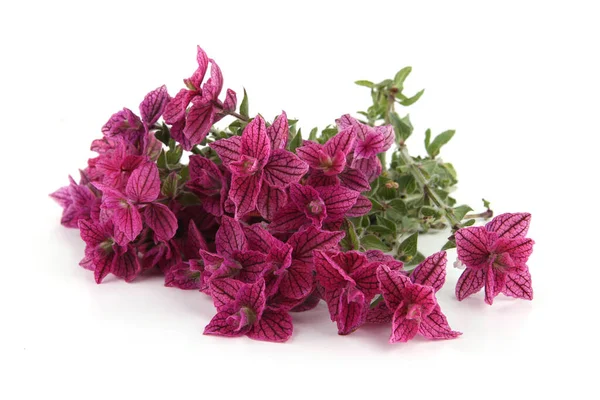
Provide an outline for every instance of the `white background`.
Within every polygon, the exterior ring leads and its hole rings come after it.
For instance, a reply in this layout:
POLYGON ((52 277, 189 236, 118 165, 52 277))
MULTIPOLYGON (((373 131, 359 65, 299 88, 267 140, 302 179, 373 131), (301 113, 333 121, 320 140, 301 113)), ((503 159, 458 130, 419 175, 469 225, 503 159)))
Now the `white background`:
MULTIPOLYGON (((11 2, 0 6, 0 107, 2 118, 2 287, 0 291, 0 398, 129 398, 350 398, 540 398, 555 394, 578 398, 597 397, 598 303, 597 213, 600 64, 598 59, 599 15, 592 2, 500 2, 496 4, 444 2, 324 2, 171 2, 146 2, 11 2), (459 175, 458 199, 480 208, 480 197, 490 199, 496 212, 529 211, 534 215, 529 235, 537 241, 530 263, 535 293, 533 303, 499 297, 492 308, 484 304, 481 293, 459 303, 452 292, 460 271, 450 268, 446 285, 437 296, 452 327, 465 333, 454 341, 415 340, 407 344, 388 345, 389 327, 366 327, 347 337, 338 337, 323 304, 312 312, 294 315, 295 332, 291 341, 282 345, 202 336, 203 328, 214 312, 210 299, 199 293, 165 288, 158 277, 129 284, 111 279, 98 287, 91 274, 78 266, 84 247, 76 231, 59 226, 61 208, 46 197, 86 163, 89 145, 110 115, 124 106, 136 109, 145 93, 164 83, 174 95, 194 69, 196 43, 221 65, 227 87, 249 91, 251 111, 272 118, 283 108, 306 129, 325 126, 344 113, 364 109, 369 103, 368 90, 352 85, 355 79, 382 80, 408 64, 414 71, 406 84, 409 94, 425 87, 425 95, 410 111, 416 131, 409 143, 412 153, 422 152, 423 130, 458 129, 455 138, 443 151, 444 158, 454 163, 459 175)), ((432 252, 443 240, 433 237, 422 249, 432 252)))

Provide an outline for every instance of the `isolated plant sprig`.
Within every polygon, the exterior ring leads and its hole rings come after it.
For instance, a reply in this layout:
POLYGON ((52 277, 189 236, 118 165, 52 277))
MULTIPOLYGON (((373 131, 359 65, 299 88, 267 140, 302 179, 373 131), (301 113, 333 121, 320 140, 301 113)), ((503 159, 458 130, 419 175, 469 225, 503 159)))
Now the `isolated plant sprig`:
POLYGON ((532 299, 531 277, 526 263, 534 242, 526 237, 531 215, 525 213, 501 214, 483 227, 472 227, 476 218, 491 218, 493 214, 486 200, 482 214, 468 214, 472 209, 465 205, 457 206, 450 193, 457 181, 453 166, 439 158, 440 149, 450 141, 455 131, 446 131, 433 137, 428 129, 424 137, 427 157, 411 157, 405 141, 414 131, 408 115, 400 117, 395 105, 410 106, 422 96, 423 90, 408 98, 402 88, 411 68, 404 68, 393 78, 377 84, 367 81, 356 82, 371 89, 372 105, 356 119, 346 113, 322 131, 314 127, 305 138, 285 112, 271 120, 250 113, 246 90, 238 109, 236 93, 229 88, 223 93, 223 77, 219 66, 198 47, 198 67, 173 98, 164 85, 148 93, 139 106, 139 115, 127 108, 114 114, 102 128, 103 138, 93 141, 91 149, 98 153, 81 172, 81 178, 50 195, 63 207, 62 225, 79 229, 86 246, 81 266, 92 271, 98 284, 110 274, 130 282, 150 269, 164 272, 166 286, 201 291, 211 297, 217 312, 205 329, 205 334, 225 336, 248 336, 254 339, 283 342, 293 334, 292 313, 313 310, 323 299, 339 333, 346 336, 367 323, 392 323, 391 342, 404 342, 419 334, 430 339, 452 339, 461 334, 451 329, 435 296, 446 280, 447 249, 457 246, 458 259, 466 267, 455 289, 459 301, 485 288, 485 301, 490 304, 499 293, 519 298, 532 299), (418 237, 425 232, 450 228, 451 236, 442 250, 427 257, 418 252, 418 237), (225 126, 217 123, 226 117, 232 120, 225 126))

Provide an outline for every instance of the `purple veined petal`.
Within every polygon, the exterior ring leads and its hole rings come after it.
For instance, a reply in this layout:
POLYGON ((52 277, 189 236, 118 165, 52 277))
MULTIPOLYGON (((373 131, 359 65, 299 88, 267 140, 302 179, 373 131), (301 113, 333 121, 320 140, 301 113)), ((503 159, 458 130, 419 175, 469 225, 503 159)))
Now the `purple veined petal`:
MULTIPOLYGON (((292 183, 289 190, 291 200, 299 212, 303 213, 305 217, 309 219, 316 227, 320 228, 324 220, 327 216, 327 210, 324 202, 315 189, 309 186, 305 186, 298 184, 292 183)), ((295 227, 290 227, 286 230, 288 231, 297 229, 299 226, 295 227)), ((304 223, 305 219, 301 219, 302 223, 304 223)))
POLYGON ((223 104, 224 111, 228 112, 232 112, 236 110, 237 106, 237 97, 236 92, 230 89, 227 89, 226 94, 225 100, 223 104))
POLYGON ((168 241, 174 236, 178 226, 176 217, 170 209, 165 205, 158 203, 149 203, 144 210, 144 219, 146 223, 154 232, 158 240, 164 241, 168 241))
POLYGON ((204 90, 210 93, 210 97, 214 100, 217 100, 217 98, 221 92, 223 87, 223 79, 222 72, 220 68, 213 59, 209 59, 211 66, 211 76, 205 85, 204 90))
POLYGON ((375 130, 378 134, 383 136, 384 140, 382 151, 386 151, 391 148, 395 141, 395 136, 392 125, 384 125, 382 126, 378 126, 374 127, 375 130))
POLYGON ((125 253, 116 255, 113 259, 113 262, 111 268, 111 272, 116 276, 123 279, 128 282, 130 282, 138 276, 141 270, 141 266, 138 259, 136 250, 130 247, 125 253))
POLYGON ((295 232, 310 221, 302 211, 298 210, 297 206, 293 203, 290 203, 279 210, 275 214, 269 226, 270 231, 274 232, 285 233, 295 232))
POLYGON ((71 196, 69 192, 69 186, 65 186, 50 194, 50 197, 56 201, 61 207, 65 208, 71 204, 72 202, 71 196))
POLYGON ((188 79, 184 80, 184 81, 188 87, 191 85, 194 89, 198 90, 201 86, 208 68, 209 60, 207 54, 198 45, 197 54, 197 59, 198 67, 192 76, 188 79))
MULTIPOLYGON (((129 204, 125 204, 123 207, 115 209, 113 213, 113 222, 116 229, 123 233, 128 242, 134 241, 141 231, 143 227, 142 218, 137 208, 129 204)), ((118 243, 122 245, 125 243, 118 243)))
POLYGON ((229 192, 229 196, 235 205, 235 217, 239 218, 252 211, 256 208, 258 196, 259 196, 262 182, 262 171, 259 172, 252 175, 244 176, 232 176, 231 185, 229 192))
POLYGON ((485 297, 485 302, 492 306, 494 297, 497 293, 495 288, 496 280, 495 271, 490 264, 489 266, 484 269, 485 273, 484 285, 485 297))
POLYGON ((267 262, 271 263, 275 271, 281 271, 285 270, 291 266, 292 262, 292 256, 293 248, 289 245, 284 243, 278 242, 273 242, 273 246, 269 249, 267 257, 267 262))
POLYGON ((336 176, 343 172, 346 167, 347 162, 345 154, 341 150, 337 150, 331 157, 327 156, 321 164, 321 169, 325 176, 336 176))
POLYGON ((292 312, 302 312, 309 311, 317 307, 321 300, 321 297, 317 290, 318 289, 314 289, 312 293, 307 296, 302 302, 296 305, 289 310, 292 312))
POLYGON ((455 291, 456 296, 459 301, 461 301, 472 294, 479 292, 483 288, 485 281, 485 271, 482 269, 474 270, 476 269, 466 268, 460 277, 457 283, 455 291))
POLYGON ((214 122, 215 116, 215 111, 212 104, 204 98, 197 97, 192 101, 194 102, 186 118, 186 124, 183 132, 186 138, 194 145, 201 143, 209 132, 214 122))
POLYGON ((497 216, 491 221, 484 226, 488 231, 495 232, 500 238, 510 238, 525 237, 529 228, 531 217, 531 213, 506 213, 497 216))
POLYGON ((340 184, 340 180, 339 180, 338 176, 328 176, 324 174, 322 170, 311 169, 309 173, 306 185, 314 187, 325 186, 335 186, 340 184))
POLYGON ((346 115, 343 115, 339 118, 335 120, 337 126, 340 131, 353 126, 359 124, 359 122, 348 114, 344 114, 346 115))
POLYGON ((377 276, 377 269, 380 264, 375 262, 371 262, 363 265, 352 273, 351 276, 356 283, 357 288, 363 292, 366 299, 370 301, 375 295, 379 293, 379 282, 377 276))
POLYGON ((191 263, 187 262, 181 262, 168 269, 165 273, 165 286, 178 288, 184 290, 200 290, 203 286, 201 276, 201 271, 192 268, 191 263))
POLYGON ((78 226, 80 230, 80 236, 87 246, 94 247, 98 245, 103 242, 109 238, 104 229, 97 223, 91 221, 79 220, 78 222, 78 226))
POLYGON ((195 93, 193 93, 186 89, 181 89, 167 104, 163 113, 163 118, 167 124, 173 124, 184 119, 186 109, 195 93))
POLYGON ((361 171, 350 167, 346 167, 345 170, 338 175, 342 185, 348 188, 358 192, 363 192, 370 191, 371 189, 369 182, 365 174, 361 171))
POLYGON ((384 301, 380 301, 375 307, 369 309, 366 318, 366 322, 371 323, 379 324, 388 323, 392 321, 393 312, 389 309, 384 301))
POLYGON ((300 299, 305 297, 313 291, 313 268, 309 265, 295 260, 290 267, 283 273, 279 288, 280 292, 286 297, 294 299, 300 299))
POLYGON ((336 152, 340 152, 346 155, 351 151, 354 145, 355 141, 355 134, 353 128, 348 128, 341 131, 327 141, 327 142, 324 146, 324 150, 326 154, 333 156, 336 152))
POLYGON ((395 270, 399 270, 403 269, 403 263, 397 260, 392 256, 384 253, 380 250, 368 250, 365 254, 369 262, 378 262, 382 264, 386 264, 390 269, 395 270))
POLYGON ((345 288, 343 287, 338 287, 331 290, 324 289, 323 298, 327 304, 330 317, 331 321, 337 321, 339 317, 341 307, 340 306, 343 299, 342 299, 345 288))
POLYGON ((345 214, 345 216, 350 217, 357 217, 365 215, 370 211, 372 207, 372 202, 366 197, 361 195, 356 198, 356 201, 352 207, 345 214))
POLYGON ((127 138, 130 133, 144 133, 143 126, 141 119, 128 108, 124 108, 124 109, 112 115, 102 128, 103 136, 110 137, 118 137, 127 138))
POLYGON ((220 179, 222 178, 222 174, 218 167, 214 162, 207 158, 200 155, 191 155, 189 159, 189 167, 190 179, 195 179, 200 176, 203 176, 205 172, 206 172, 220 179))
POLYGON ((146 126, 149 127, 156 123, 164 111, 166 106, 170 99, 165 85, 162 86, 148 93, 144 98, 139 107, 142 119, 146 126))
POLYGON ((222 161, 225 166, 240 159, 241 153, 241 137, 237 136, 232 136, 231 138, 221 139, 209 144, 209 147, 215 151, 222 161))
POLYGON ((286 150, 278 149, 271 152, 270 158, 264 168, 264 180, 271 185, 277 187, 286 187, 289 183, 298 182, 308 171, 308 165, 294 154, 286 150))
POLYGON ((255 323, 247 334, 252 339, 273 342, 285 342, 292 336, 293 328, 292 319, 288 312, 282 310, 267 309, 263 313, 261 318, 255 323))
POLYGON ((321 158, 324 153, 324 150, 322 145, 316 143, 305 141, 302 146, 301 146, 296 149, 296 153, 300 159, 304 161, 311 167, 316 169, 321 167, 321 158))
POLYGON ((452 339, 461 335, 463 333, 452 330, 440 308, 437 304, 433 311, 422 319, 419 328, 419 333, 423 336, 429 339, 452 339))
POLYGON ((297 260, 302 261, 309 264, 313 262, 313 250, 327 250, 333 248, 338 245, 341 239, 345 236, 345 232, 339 232, 323 231, 312 226, 306 228, 294 233, 288 240, 287 243, 293 247, 293 258, 297 260))
POLYGON ((243 231, 247 240, 248 245, 250 250, 260 251, 266 254, 269 253, 272 247, 283 245, 283 243, 271 235, 264 227, 259 224, 255 224, 250 226, 243 226, 243 231))
POLYGON ((526 263, 533 250, 534 241, 532 239, 521 237, 516 237, 512 239, 501 238, 494 244, 496 254, 507 253, 513 261, 519 265, 522 265, 526 263))
POLYGON ((368 264, 369 262, 365 254, 358 251, 348 251, 346 252, 338 252, 331 255, 331 259, 338 265, 348 274, 352 277, 354 273, 362 267, 368 264))
POLYGON ((194 221, 190 219, 188 227, 186 245, 190 258, 197 258, 200 250, 208 250, 208 246, 205 239, 198 229, 194 221))
POLYGON ((497 297, 496 296, 504 291, 506 284, 506 280, 507 274, 506 272, 501 270, 495 269, 494 272, 494 288, 493 297, 497 297))
POLYGON ((314 253, 314 262, 316 273, 317 282, 327 291, 331 291, 345 287, 349 284, 354 284, 353 280, 342 267, 339 265, 324 251, 316 250, 314 253))
POLYGON ((178 143, 181 145, 184 150, 189 151, 194 147, 194 144, 185 136, 184 131, 185 126, 186 122, 184 118, 172 124, 170 131, 171 137, 178 143))
POLYGON ((147 162, 134 170, 131 175, 127 183, 126 192, 128 198, 136 202, 144 203, 156 200, 160 193, 160 180, 158 168, 156 164, 151 162, 147 162))
POLYGON ((360 193, 342 186, 324 186, 315 188, 318 193, 325 204, 327 212, 327 216, 332 220, 341 219, 354 205, 360 193))
POLYGON ((393 272, 399 273, 401 278, 404 282, 404 287, 399 288, 404 302, 409 307, 414 305, 418 305, 418 315, 421 317, 425 316, 431 313, 437 304, 437 301, 435 297, 435 290, 431 287, 418 284, 413 284, 410 279, 397 271, 393 272))
POLYGON ((417 320, 411 319, 406 318, 406 313, 401 309, 397 309, 394 313, 392 320, 392 333, 390 339, 390 343, 402 342, 406 342, 411 339, 415 337, 419 330, 419 323, 417 320))
POLYGON ((357 140, 354 154, 356 158, 369 158, 375 156, 381 152, 383 152, 386 144, 386 138, 382 135, 373 130, 366 135, 363 140, 357 140))
POLYGON ((340 307, 337 320, 338 334, 343 335, 347 335, 353 332, 361 326, 366 320, 366 316, 368 308, 368 305, 364 303, 364 298, 362 302, 356 301, 350 301, 346 299, 348 293, 344 293, 340 302, 340 307))
POLYGON ((235 277, 242 282, 252 283, 258 281, 264 274, 270 265, 266 261, 268 256, 263 253, 256 251, 247 250, 242 252, 238 251, 233 253, 232 258, 241 268, 239 272, 235 277))
POLYGON ((265 281, 261 279, 256 282, 251 284, 244 284, 240 289, 236 296, 235 303, 235 309, 244 308, 248 308, 254 313, 256 320, 260 320, 260 319, 265 308, 266 299, 265 292, 265 281))
POLYGON ((380 160, 376 157, 364 158, 354 158, 350 166, 354 169, 361 171, 365 176, 369 183, 373 181, 378 177, 379 177, 382 171, 382 166, 380 160))
POLYGON ((236 337, 244 335, 251 327, 247 327, 244 329, 236 329, 239 327, 232 323, 230 317, 232 316, 231 311, 227 310, 219 312, 213 317, 209 323, 205 328, 204 333, 206 335, 212 335, 230 337, 236 337))
POLYGON ((471 227, 467 228, 463 228, 458 230, 455 235, 458 257, 460 261, 468 267, 473 268, 482 268, 488 263, 489 251, 488 249, 492 241, 491 235, 495 235, 493 233, 489 233, 484 227, 471 227))
POLYGON ((100 248, 96 248, 93 253, 94 275, 95 280, 97 284, 100 284, 107 275, 111 272, 113 263, 115 257, 115 253, 112 248, 108 252, 100 248))
POLYGON ((531 281, 531 276, 529 270, 526 268, 515 273, 507 274, 506 277, 505 285, 502 292, 503 293, 508 296, 529 300, 533 300, 533 291, 531 281))
POLYGON ((284 189, 277 187, 272 187, 271 185, 263 183, 261 187, 257 201, 257 208, 262 217, 270 222, 274 218, 275 214, 287 203, 288 198, 284 189))
POLYGON ((289 135, 289 128, 287 116, 283 110, 280 116, 276 117, 272 125, 267 128, 267 133, 271 146, 272 151, 280 149, 284 149, 286 147, 289 135))
POLYGON ((387 265, 383 265, 378 268, 376 273, 379 283, 380 290, 382 294, 386 304, 390 310, 397 310, 404 301, 401 290, 405 287, 407 278, 402 275, 400 271, 391 270, 387 265))
POLYGON ((436 292, 440 290, 445 281, 446 273, 447 256, 445 251, 441 251, 428 257, 415 268, 410 276, 412 282, 427 286, 430 286, 434 288, 436 292))
POLYGON ((220 268, 224 261, 224 257, 217 254, 211 253, 205 250, 200 250, 199 254, 204 264, 204 269, 209 272, 212 272, 220 268))
POLYGON ((260 115, 257 115, 246 127, 243 132, 241 139, 241 145, 240 149, 242 154, 252 157, 257 160, 258 164, 262 169, 268 162, 271 150, 269 139, 267 135, 265 121, 260 115))
POLYGON ((214 305, 218 312, 224 311, 235 302, 236 296, 244 285, 244 283, 231 278, 225 278, 221 279, 215 279, 210 282, 210 292, 214 305))
POLYGON ((367 135, 375 130, 371 127, 365 124, 359 122, 359 123, 353 125, 352 127, 355 134, 357 140, 364 140, 367 136, 367 135))
POLYGON ((243 230, 239 221, 224 215, 221 220, 221 225, 218 230, 215 238, 216 248, 219 255, 224 255, 231 256, 236 251, 243 251, 247 249, 247 242, 243 230))

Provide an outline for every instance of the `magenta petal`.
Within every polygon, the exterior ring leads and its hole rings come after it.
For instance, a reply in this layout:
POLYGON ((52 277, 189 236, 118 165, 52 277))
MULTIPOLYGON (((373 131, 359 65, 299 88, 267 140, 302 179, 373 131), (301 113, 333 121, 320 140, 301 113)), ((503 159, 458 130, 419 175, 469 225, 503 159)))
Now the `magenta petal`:
POLYGON ((360 158, 367 158, 375 156, 379 153, 383 151, 386 143, 386 139, 383 135, 379 134, 373 130, 366 135, 363 140, 358 140, 355 149, 355 157, 360 158))
POLYGON ((383 126, 378 126, 374 127, 375 131, 384 138, 384 142, 383 146, 382 151, 387 151, 394 144, 395 140, 395 134, 392 125, 385 125, 383 126))
POLYGON ((241 139, 241 153, 248 156, 252 157, 257 160, 259 166, 264 167, 268 161, 271 150, 269 139, 267 135, 265 122, 259 114, 247 125, 243 132, 241 139))
POLYGON ((375 307, 369 309, 366 318, 366 322, 373 323, 377 324, 388 323, 392 321, 393 312, 389 309, 384 301, 380 301, 375 307))
POLYGON ((300 211, 294 203, 290 203, 279 210, 275 214, 269 227, 272 232, 288 233, 295 232, 304 225, 309 222, 304 212, 300 211))
POLYGON ((304 214, 315 226, 320 228, 324 220, 327 216, 326 206, 318 191, 311 187, 298 184, 291 184, 289 191, 291 200, 298 210, 304 214))
POLYGON ((206 83, 204 89, 210 93, 210 97, 216 101, 218 96, 222 90, 223 86, 223 79, 222 72, 220 68, 213 59, 209 59, 209 63, 211 64, 211 76, 206 83))
POLYGON ((141 269, 141 266, 135 250, 131 249, 120 255, 116 255, 114 258, 113 263, 111 268, 111 272, 118 277, 130 282, 138 275, 141 269))
POLYGON ((194 74, 194 76, 190 79, 196 88, 200 88, 202 82, 205 76, 207 69, 208 69, 209 59, 205 51, 199 46, 197 46, 197 59, 198 67, 194 74))
POLYGON ((308 172, 308 165, 294 154, 286 150, 278 149, 271 152, 270 158, 264 168, 264 180, 272 186, 280 187, 284 187, 293 182, 298 182, 302 176, 308 172))
POLYGON ((343 186, 358 192, 363 192, 368 191, 371 189, 369 181, 364 173, 360 170, 348 167, 346 167, 344 171, 339 174, 338 176, 343 186))
MULTIPOLYGON (((323 298, 327 304, 330 317, 331 321, 338 321, 339 315, 341 308, 341 302, 344 301, 343 296, 345 291, 345 287, 337 287, 337 288, 330 290, 325 289, 324 291, 323 298)), ((318 278, 318 272, 317 275, 318 278)))
POLYGON ((284 110, 281 114, 276 118, 271 126, 267 128, 267 136, 268 134, 272 150, 283 149, 286 147, 289 135, 289 126, 287 116, 284 110))
POLYGON ((315 168, 319 168, 321 165, 321 158, 323 154, 323 147, 319 144, 311 142, 304 142, 304 144, 296 149, 296 153, 300 159, 306 162, 310 167, 315 168))
POLYGON ((170 130, 171 137, 178 143, 182 146, 184 150, 189 151, 195 146, 184 134, 185 123, 185 119, 181 119, 173 124, 170 130))
POLYGON ((433 311, 422 319, 419 328, 419 333, 423 336, 429 339, 452 339, 457 337, 463 333, 452 330, 440 308, 437 304, 433 311))
POLYGON ((483 227, 472 227, 468 228, 463 228, 458 230, 455 235, 458 257, 460 261, 468 267, 473 268, 482 268, 487 264, 489 255, 489 246, 491 245, 492 239, 490 236, 495 234, 489 232, 483 227))
MULTIPOLYGON (((128 242, 134 241, 141 231, 143 227, 142 218, 138 210, 133 206, 127 204, 126 206, 114 210, 113 217, 113 221, 116 228, 123 233, 128 242)), ((122 245, 123 243, 118 243, 122 245)))
POLYGON ((531 218, 531 214, 527 213, 506 213, 497 216, 485 226, 488 231, 497 233, 499 237, 512 238, 521 237, 525 237, 529 228, 531 218))
POLYGON ((210 282, 210 292, 215 307, 219 312, 225 310, 230 305, 234 303, 238 293, 245 284, 235 279, 227 278, 215 279, 210 282))
POLYGON ((419 323, 417 320, 411 319, 406 318, 406 314, 401 309, 395 310, 392 320, 392 334, 390 338, 390 343, 402 342, 406 342, 411 339, 415 337, 419 330, 419 323))
POLYGON ((228 310, 219 312, 213 317, 209 323, 205 328, 204 333, 206 335, 213 335, 229 337, 235 337, 240 336, 246 333, 245 329, 240 330, 236 325, 232 323, 230 318, 231 314, 228 310))
POLYGON ((96 249, 93 254, 94 273, 94 277, 97 284, 100 284, 107 275, 111 272, 115 255, 114 251, 111 248, 108 253, 101 249, 96 249))
POLYGON ((342 186, 324 186, 315 188, 325 204, 328 218, 331 220, 341 219, 354 205, 360 193, 342 186))
POLYGON ((286 242, 294 248, 293 255, 294 259, 308 263, 313 263, 313 250, 326 250, 336 246, 345 235, 345 232, 337 232, 323 231, 312 226, 294 233, 286 242))
POLYGON ((258 196, 259 197, 262 180, 262 171, 261 171, 252 175, 244 176, 244 175, 232 177, 231 186, 229 193, 231 199, 235 205, 235 215, 237 219, 252 211, 256 208, 258 196))
POLYGON ((236 251, 242 251, 247 249, 247 241, 239 221, 224 215, 221 220, 221 225, 216 234, 215 240, 217 252, 221 255, 226 255, 231 256, 236 251))
POLYGON ((173 124, 184 119, 185 115, 185 111, 193 95, 193 93, 186 89, 181 89, 167 104, 163 113, 163 117, 165 121, 169 124, 173 124))
POLYGON ((189 254, 190 258, 197 258, 200 250, 208 250, 208 246, 205 239, 198 229, 194 221, 190 219, 188 227, 186 244, 186 248, 189 254))
POLYGON ((445 281, 446 273, 447 256, 445 251, 441 251, 428 257, 414 269, 410 277, 412 282, 427 286, 433 287, 436 292, 440 290, 445 281))
POLYGON ((236 296, 235 303, 235 308, 245 307, 249 309, 253 312, 256 319, 259 320, 265 308, 266 299, 265 290, 265 281, 261 279, 256 282, 251 284, 246 284, 242 286, 236 296))
POLYGON ((237 136, 232 136, 231 138, 218 140, 214 142, 209 144, 209 145, 217 154, 225 165, 227 165, 238 160, 241 155, 241 137, 237 136))
POLYGON ((349 283, 354 284, 353 279, 326 253, 317 249, 314 253, 314 262, 317 280, 320 285, 327 291, 332 291, 344 287, 349 283))
POLYGON ((80 220, 79 219, 78 226, 80 230, 80 235, 82 239, 89 246, 94 247, 98 245, 109 238, 105 231, 99 224, 90 221, 80 220))
POLYGON ((181 262, 168 269, 165 273, 165 287, 174 287, 185 290, 199 290, 202 288, 201 271, 193 269, 189 263, 181 262))
POLYGON ((530 273, 528 269, 524 269, 519 271, 515 273, 507 274, 504 288, 502 292, 506 295, 513 297, 529 300, 533 300, 533 291, 531 281, 531 277, 530 273))
POLYGON ((241 252, 234 252, 232 259, 237 263, 238 263, 241 268, 240 272, 236 276, 237 279, 244 282, 256 282, 263 276, 269 266, 269 265, 266 261, 267 256, 263 253, 256 251, 247 251, 241 252))
POLYGON ((204 99, 200 99, 192 105, 186 119, 186 124, 183 132, 186 138, 194 145, 201 143, 209 132, 212 125, 213 125, 215 117, 215 112, 212 104, 204 99))
POLYGON ((160 180, 158 168, 155 163, 147 162, 134 170, 131 175, 127 183, 126 189, 126 193, 129 199, 141 203, 154 201, 160 193, 160 180))
POLYGON ((340 152, 346 155, 351 151, 355 141, 355 134, 353 128, 348 128, 338 133, 330 139, 327 142, 324 146, 324 150, 328 155, 333 155, 337 152, 340 152))
POLYGON ((390 310, 397 310, 403 302, 403 298, 401 290, 405 287, 406 283, 405 277, 398 271, 391 270, 388 266, 382 265, 377 270, 377 276, 380 289, 386 304, 390 310))
POLYGON ((280 284, 279 289, 284 296, 294 299, 300 299, 308 295, 313 290, 313 269, 310 265, 296 261, 292 263, 292 264, 283 275, 280 284))
POLYGON ((226 97, 224 102, 223 105, 224 111, 231 112, 235 111, 235 110, 237 106, 237 97, 235 91, 231 90, 232 89, 227 89, 226 93, 226 97))
POLYGON ((303 312, 311 310, 315 308, 319 303, 321 299, 317 289, 314 289, 312 293, 309 295, 300 303, 291 308, 290 312, 303 312))
POLYGON ((287 202, 287 195, 284 189, 276 187, 273 187, 268 184, 262 183, 257 202, 257 209, 263 218, 269 221, 273 220, 275 215, 287 202))
POLYGON ((490 305, 493 305, 493 300, 497 293, 496 288, 496 278, 494 269, 489 265, 485 270, 485 280, 484 284, 485 292, 485 302, 490 305))
POLYGON ((72 203, 71 196, 69 192, 69 186, 65 186, 50 194, 50 197, 54 199, 61 207, 65 208, 68 206, 72 203))
POLYGON ((376 272, 379 265, 378 263, 367 263, 352 273, 351 276, 356 283, 357 288, 363 292, 366 299, 370 301, 379 291, 379 284, 376 272))
POLYGON ((472 294, 479 292, 483 288, 485 281, 485 271, 482 269, 475 270, 467 267, 460 277, 457 283, 455 291, 456 296, 459 301, 461 301, 472 294))
POLYGON ((346 114, 335 120, 337 126, 339 130, 345 130, 345 129, 353 126, 359 124, 359 122, 348 114, 346 114))
POLYGON ((519 265, 522 265, 526 263, 533 250, 534 241, 532 239, 521 237, 517 237, 510 239, 500 238, 495 244, 495 252, 498 254, 503 253, 507 253, 513 261, 519 265))
POLYGON ((358 301, 350 301, 346 292, 340 300, 340 306, 337 320, 338 334, 345 335, 352 333, 362 325, 366 320, 367 307, 363 300, 362 302, 358 301))
POLYGON ((162 241, 168 241, 174 236, 178 226, 176 217, 170 209, 165 205, 158 203, 150 203, 145 207, 144 214, 144 219, 146 223, 154 232, 157 238, 162 241))
POLYGON ((250 249, 262 252, 266 254, 270 252, 271 248, 283 244, 283 243, 271 235, 264 227, 259 224, 255 224, 250 226, 244 226, 243 231, 247 239, 248 244, 250 249))
POLYGON ((357 197, 356 201, 350 210, 347 211, 345 215, 347 217, 357 217, 365 215, 370 211, 372 207, 372 202, 366 197, 362 195, 357 197))
POLYGON ((169 100, 169 96, 165 84, 147 94, 139 107, 141 113, 142 121, 149 127, 156 123, 162 114, 169 100))
POLYGON ((292 318, 287 311, 267 309, 263 313, 261 318, 255 323, 247 334, 251 339, 274 342, 285 342, 290 338, 293 332, 292 318))
POLYGON ((363 173, 368 181, 371 182, 377 178, 381 174, 382 170, 382 166, 380 160, 376 157, 354 159, 352 162, 351 167, 360 171, 363 173))

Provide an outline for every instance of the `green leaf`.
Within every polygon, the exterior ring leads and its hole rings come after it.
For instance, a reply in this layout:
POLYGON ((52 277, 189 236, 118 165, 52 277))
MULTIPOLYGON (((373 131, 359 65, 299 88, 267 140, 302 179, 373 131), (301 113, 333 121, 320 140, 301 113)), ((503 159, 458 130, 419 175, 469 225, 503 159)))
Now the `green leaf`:
POLYGON ((415 266, 415 267, 423 261, 425 260, 425 256, 422 253, 418 252, 417 253, 417 254, 408 261, 405 265, 405 267, 410 267, 415 266))
POLYGON ((393 231, 388 228, 388 227, 380 225, 371 225, 371 226, 367 228, 367 231, 374 233, 376 233, 382 235, 393 235, 393 231))
POLYGON ((309 138, 309 140, 315 141, 317 138, 318 128, 316 127, 310 131, 309 138))
POLYGON ((425 217, 437 217, 441 216, 438 214, 440 214, 438 210, 432 207, 428 206, 423 206, 422 208, 421 206, 420 213, 425 217))
POLYGON ((490 207, 490 202, 485 199, 482 199, 484 208, 488 209, 489 211, 490 207))
POLYGON ((456 248, 456 243, 454 241, 448 240, 442 248, 442 250, 446 250, 456 248))
POLYGON ((391 122, 395 132, 396 140, 399 144, 405 142, 412 133, 414 129, 410 121, 409 114, 402 118, 400 118, 398 114, 393 111, 390 115, 391 122))
POLYGON ((387 216, 394 220, 400 220, 409 213, 406 205, 403 200, 399 199, 394 199, 388 203, 388 207, 386 209, 386 216, 387 216))
POLYGON ((417 253, 418 236, 418 232, 415 232, 407 238, 399 245, 398 250, 398 256, 404 261, 410 261, 417 253))
POLYGON ((465 227, 471 226, 475 224, 476 220, 474 219, 470 219, 468 220, 462 224, 465 227))
POLYGON ((166 154, 164 149, 162 149, 158 159, 157 161, 157 165, 159 169, 166 169, 167 167, 167 161, 166 154))
POLYGON ((183 149, 181 146, 177 145, 168 150, 166 154, 166 158, 167 164, 168 166, 172 166, 176 164, 180 161, 181 158, 183 153, 183 149))
POLYGON ((302 140, 301 129, 299 129, 297 134, 294 137, 289 143, 289 149, 292 153, 293 152, 299 147, 302 145, 302 140))
POLYGON ((388 251, 390 250, 389 246, 388 246, 382 242, 379 238, 373 235, 365 235, 361 240, 361 246, 366 250, 372 249, 376 249, 384 251, 388 251))
POLYGON ((397 72, 394 78, 394 85, 399 91, 400 93, 403 89, 403 85, 406 79, 411 72, 412 71, 412 67, 408 66, 401 69, 401 70, 397 72))
POLYGON ((427 151, 430 157, 434 158, 439 154, 441 147, 448 143, 451 140, 455 133, 455 130, 448 130, 441 133, 437 136, 435 138, 427 147, 427 151))
POLYGON ((356 231, 353 223, 349 219, 344 219, 341 228, 346 234, 344 238, 340 242, 343 251, 358 250, 360 245, 356 231))
POLYGON ((176 172, 171 172, 165 179, 162 184, 161 190, 161 194, 166 197, 171 198, 176 198, 178 190, 178 185, 181 178, 176 172))
POLYGON ((459 221, 463 219, 466 214, 470 211, 472 211, 472 208, 466 205, 460 205, 462 206, 454 207, 453 210, 454 215, 459 221))
POLYGON ((245 117, 248 118, 249 118, 249 102, 246 90, 244 89, 244 94, 243 99, 240 105, 240 114, 245 117))
POLYGON ((385 208, 380 202, 372 198, 369 198, 372 204, 372 211, 383 211, 385 208))
POLYGON ((423 89, 413 96, 409 98, 404 99, 399 101, 400 104, 404 106, 409 106, 413 104, 423 95, 424 91, 424 89, 423 89))
POLYGON ((429 129, 427 129, 425 133, 425 147, 426 151, 428 149, 430 145, 431 135, 431 130, 429 129))
POLYGON ((366 80, 359 80, 354 82, 356 83, 354 84, 365 87, 372 88, 374 87, 374 83, 370 81, 366 80))
POLYGON ((155 137, 161 142, 166 145, 168 145, 171 138, 170 135, 170 131, 167 125, 163 122, 161 126, 160 125, 160 129, 155 132, 155 137))

